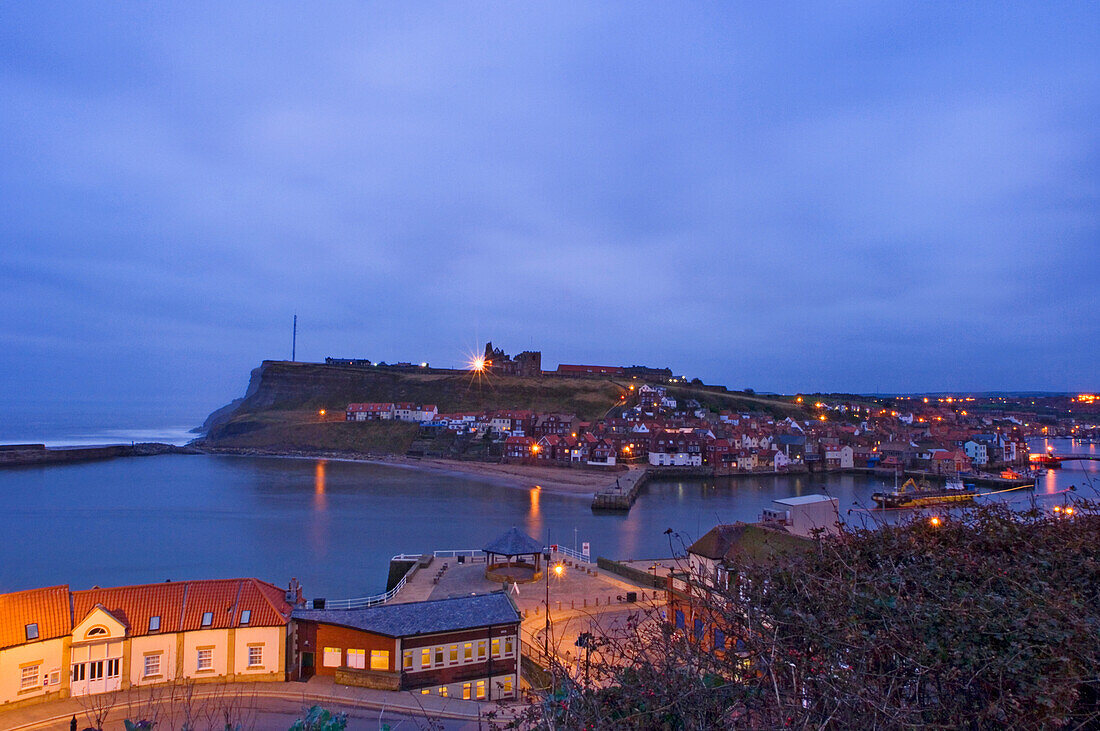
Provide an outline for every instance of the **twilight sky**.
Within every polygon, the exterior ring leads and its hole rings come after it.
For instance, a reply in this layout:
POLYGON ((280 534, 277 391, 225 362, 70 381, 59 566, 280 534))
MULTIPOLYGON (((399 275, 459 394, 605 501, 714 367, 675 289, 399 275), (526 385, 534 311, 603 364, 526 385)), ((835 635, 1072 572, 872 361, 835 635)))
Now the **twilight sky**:
POLYGON ((0 3, 0 414, 46 407, 149 409, 196 418, 244 391, 249 369, 265 358, 289 357, 291 314, 299 313, 299 359, 336 355, 455 364, 489 338, 507 350, 542 349, 546 367, 562 362, 666 365, 691 377, 760 390, 1097 389, 1100 228, 1100 3, 810 3, 604 4, 540 3, 89 3, 69 1, 0 3))

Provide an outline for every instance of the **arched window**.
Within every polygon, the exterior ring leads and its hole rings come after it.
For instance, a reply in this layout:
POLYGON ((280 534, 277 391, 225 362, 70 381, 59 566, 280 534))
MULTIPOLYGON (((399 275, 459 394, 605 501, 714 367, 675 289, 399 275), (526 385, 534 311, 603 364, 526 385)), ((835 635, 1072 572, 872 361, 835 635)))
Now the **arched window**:
POLYGON ((99 636, 108 634, 107 628, 100 626, 96 626, 91 628, 87 631, 86 636, 87 637, 99 636))

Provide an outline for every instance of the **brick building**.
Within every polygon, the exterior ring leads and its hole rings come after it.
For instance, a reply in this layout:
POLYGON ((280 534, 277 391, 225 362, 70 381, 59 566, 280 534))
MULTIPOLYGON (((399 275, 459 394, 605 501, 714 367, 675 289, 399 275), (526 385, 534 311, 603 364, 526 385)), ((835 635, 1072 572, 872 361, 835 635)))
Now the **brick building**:
POLYGON ((291 676, 302 680, 315 674, 334 676, 337 683, 390 690, 407 690, 465 699, 492 700, 515 697, 519 680, 520 654, 519 628, 521 617, 510 597, 502 592, 401 604, 388 604, 354 610, 295 610, 293 614, 291 676))

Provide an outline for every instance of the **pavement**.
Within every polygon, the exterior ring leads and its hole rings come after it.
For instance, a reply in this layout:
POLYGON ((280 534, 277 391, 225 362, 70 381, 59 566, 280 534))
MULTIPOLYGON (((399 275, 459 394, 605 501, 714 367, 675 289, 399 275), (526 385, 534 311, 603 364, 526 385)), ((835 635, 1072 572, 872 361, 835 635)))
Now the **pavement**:
MULTIPOLYGON (((522 614, 521 637, 537 656, 541 653, 546 625, 547 588, 549 592, 551 635, 548 644, 563 664, 576 663, 577 654, 574 644, 580 632, 587 631, 606 634, 612 632, 640 611, 657 609, 664 604, 665 594, 648 587, 640 587, 618 576, 600 569, 594 565, 555 555, 550 565, 561 563, 563 569, 560 575, 552 570, 537 582, 518 585, 509 592, 522 614), (635 592, 638 602, 633 604, 626 602, 627 592, 635 592)), ((455 559, 435 559, 430 567, 418 571, 392 601, 396 603, 446 598, 501 590, 502 584, 485 579, 485 562, 470 563, 470 558, 460 565, 455 559), (439 573, 445 562, 447 569, 439 573)), ((655 563, 660 563, 665 574, 674 563, 671 558, 635 562, 635 567, 647 571, 655 563)))
POLYGON ((261 682, 193 685, 190 700, 185 699, 181 688, 177 687, 173 697, 157 686, 81 698, 73 698, 0 712, 0 727, 6 731, 67 731, 75 715, 80 730, 92 725, 96 710, 107 709, 104 731, 122 730, 125 718, 156 718, 158 728, 179 728, 188 710, 197 728, 224 728, 226 710, 245 729, 286 729, 312 705, 349 714, 349 729, 379 729, 384 724, 414 728, 424 726, 427 718, 443 728, 461 730, 487 728, 488 713, 509 718, 515 707, 408 692, 394 692, 336 685, 331 677, 316 677, 307 682, 261 682))

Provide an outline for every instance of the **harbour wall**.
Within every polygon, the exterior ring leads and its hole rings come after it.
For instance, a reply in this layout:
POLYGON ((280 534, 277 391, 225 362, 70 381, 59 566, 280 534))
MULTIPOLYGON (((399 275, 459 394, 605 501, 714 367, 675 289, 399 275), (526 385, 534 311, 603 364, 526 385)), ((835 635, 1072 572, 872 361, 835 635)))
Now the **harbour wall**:
POLYGON ((130 444, 76 447, 48 448, 40 444, 0 445, 0 467, 64 464, 124 457, 145 456, 174 453, 179 454, 201 454, 199 450, 192 448, 159 443, 134 443, 130 444))

